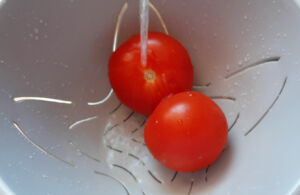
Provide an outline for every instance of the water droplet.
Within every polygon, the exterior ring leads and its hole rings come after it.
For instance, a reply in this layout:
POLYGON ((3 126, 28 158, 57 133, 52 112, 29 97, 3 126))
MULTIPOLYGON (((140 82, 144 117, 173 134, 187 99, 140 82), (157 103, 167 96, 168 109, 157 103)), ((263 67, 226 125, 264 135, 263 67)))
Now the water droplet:
POLYGON ((194 43, 193 45, 193 49, 196 50, 198 50, 197 44, 194 43))
MULTIPOLYGON (((180 118, 178 121, 177 119, 177 122, 179 126, 183 126, 183 122, 180 118)), ((188 134, 191 132, 187 131, 187 135, 188 134)))
POLYGON ((76 151, 76 155, 78 156, 82 156, 82 152, 78 149, 76 151))
POLYGON ((42 174, 42 178, 44 178, 44 179, 49 177, 45 174, 42 174))
POLYGON ((155 123, 158 124, 160 122, 157 120, 155 120, 155 123))
POLYGON ((37 36, 34 37, 35 40, 39 40, 39 37, 37 36))
POLYGON ((247 92, 243 92, 239 95, 242 96, 247 96, 247 92))
POLYGON ((230 66, 228 65, 226 65, 226 70, 229 71, 230 70, 230 66))
POLYGON ((34 33, 38 34, 39 33, 39 29, 38 28, 34 28, 34 33))
POLYGON ((244 15, 244 19, 247 20, 248 18, 248 16, 246 15, 244 15))

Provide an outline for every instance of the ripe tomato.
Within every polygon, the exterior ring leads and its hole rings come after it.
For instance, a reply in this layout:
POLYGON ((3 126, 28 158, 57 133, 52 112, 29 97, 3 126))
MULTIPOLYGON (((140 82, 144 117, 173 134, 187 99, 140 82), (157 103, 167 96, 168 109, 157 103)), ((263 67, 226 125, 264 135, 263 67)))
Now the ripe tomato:
POLYGON ((183 92, 164 99, 156 108, 149 118, 145 127, 144 135, 146 144, 155 158, 168 168, 178 171, 186 172, 195 171, 208 166, 214 162, 221 153, 225 146, 227 139, 227 135, 228 129, 226 119, 221 109, 211 99, 204 95, 197 92, 183 92))
POLYGON ((109 62, 109 77, 111 85, 120 101, 137 112, 147 115, 151 114, 154 109, 161 100, 163 98, 169 95, 184 91, 190 90, 193 82, 193 68, 188 53, 180 43, 170 36, 157 32, 149 32, 148 37, 147 60, 147 64, 144 68, 141 63, 140 52, 140 35, 135 35, 119 47, 112 55, 109 62))

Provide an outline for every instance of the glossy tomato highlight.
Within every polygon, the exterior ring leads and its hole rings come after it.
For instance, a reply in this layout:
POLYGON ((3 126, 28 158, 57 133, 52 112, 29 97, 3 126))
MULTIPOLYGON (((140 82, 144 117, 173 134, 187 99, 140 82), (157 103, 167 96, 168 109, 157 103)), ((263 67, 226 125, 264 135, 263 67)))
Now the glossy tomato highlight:
POLYGON ((144 136, 146 144, 153 156, 165 166, 176 171, 187 172, 195 171, 206 167, 214 162, 222 152, 226 144, 228 128, 226 119, 222 111, 217 104, 208 97, 200 93, 191 91, 189 92, 183 92, 164 99, 156 108, 147 121, 145 128, 144 136))
POLYGON ((189 55, 183 46, 175 39, 165 34, 157 32, 149 32, 148 37, 147 60, 147 64, 144 68, 141 63, 140 50, 140 36, 136 35, 129 39, 116 50, 112 55, 109 62, 109 77, 111 85, 119 99, 127 106, 137 112, 147 115, 151 114, 154 109, 163 98, 171 94, 175 94, 184 91, 190 90, 193 83, 193 67, 189 55))

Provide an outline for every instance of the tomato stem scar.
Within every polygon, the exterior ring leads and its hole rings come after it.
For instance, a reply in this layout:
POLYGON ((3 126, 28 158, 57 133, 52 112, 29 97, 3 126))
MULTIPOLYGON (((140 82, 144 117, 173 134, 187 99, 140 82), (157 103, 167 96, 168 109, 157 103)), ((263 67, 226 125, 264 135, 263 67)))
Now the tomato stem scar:
POLYGON ((148 69, 144 71, 144 79, 149 82, 153 82, 156 78, 156 74, 152 69, 148 69))

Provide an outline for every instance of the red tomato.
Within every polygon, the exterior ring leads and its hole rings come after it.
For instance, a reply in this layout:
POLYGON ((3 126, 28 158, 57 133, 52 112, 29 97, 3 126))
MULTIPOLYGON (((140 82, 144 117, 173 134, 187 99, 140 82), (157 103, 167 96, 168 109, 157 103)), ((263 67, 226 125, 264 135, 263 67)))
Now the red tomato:
POLYGON ((228 129, 226 119, 221 109, 211 99, 204 95, 197 92, 183 92, 164 99, 156 108, 149 118, 145 127, 144 135, 146 144, 155 158, 168 168, 178 171, 187 172, 195 171, 206 167, 214 162, 221 153, 225 146, 227 139, 227 135, 228 129))
POLYGON ((169 95, 184 91, 190 90, 193 82, 193 68, 188 53, 180 43, 170 36, 157 32, 150 32, 148 36, 147 61, 147 64, 144 68, 141 63, 140 52, 140 35, 135 35, 119 47, 112 55, 109 62, 109 77, 111 85, 120 101, 137 112, 147 115, 151 114, 154 109, 161 100, 163 98, 169 95))

